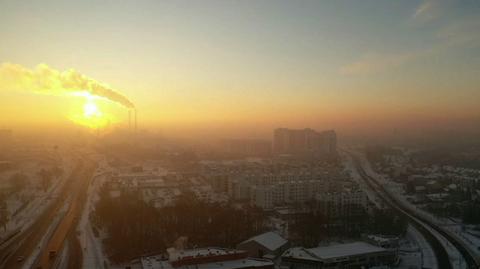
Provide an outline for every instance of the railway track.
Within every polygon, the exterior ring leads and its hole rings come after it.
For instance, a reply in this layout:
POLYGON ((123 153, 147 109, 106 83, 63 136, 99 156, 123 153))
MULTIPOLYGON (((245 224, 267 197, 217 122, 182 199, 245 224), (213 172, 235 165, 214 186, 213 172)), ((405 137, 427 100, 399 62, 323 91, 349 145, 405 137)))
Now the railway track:
POLYGON ((399 213, 407 217, 412 224, 422 233, 433 249, 437 259, 438 268, 453 268, 448 256, 447 252, 441 243, 432 233, 427 227, 434 230, 441 235, 453 245, 461 254, 465 260, 468 268, 471 269, 476 269, 480 268, 480 260, 477 255, 470 250, 464 243, 449 232, 419 214, 410 208, 408 208, 391 197, 389 193, 382 184, 381 184, 375 179, 367 174, 360 163, 359 159, 351 153, 348 153, 353 157, 355 166, 356 166, 358 171, 370 188, 372 188, 386 204, 390 206, 399 213))

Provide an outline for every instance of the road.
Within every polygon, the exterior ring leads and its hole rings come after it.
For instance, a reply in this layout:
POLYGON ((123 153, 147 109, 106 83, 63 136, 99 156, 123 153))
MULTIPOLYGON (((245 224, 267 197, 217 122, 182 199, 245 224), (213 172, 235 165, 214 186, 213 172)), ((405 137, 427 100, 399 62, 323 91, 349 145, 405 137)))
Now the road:
POLYGON ((70 194, 69 191, 74 180, 83 169, 83 162, 79 161, 69 177, 60 191, 58 196, 53 199, 55 199, 40 215, 32 225, 21 232, 9 245, 5 247, 4 251, 9 256, 3 257, 0 268, 22 268, 24 261, 17 261, 17 257, 24 257, 25 259, 30 256, 48 230, 52 222, 61 210, 70 194))
POLYGON ((82 268, 82 252, 78 239, 75 235, 75 230, 85 202, 87 189, 90 183, 95 167, 94 163, 86 162, 85 167, 72 184, 71 201, 68 211, 55 230, 52 236, 47 243, 45 248, 43 248, 35 265, 34 268, 43 268, 41 269, 53 268, 57 261, 57 255, 50 255, 53 253, 60 253, 64 246, 67 239, 69 240, 69 244, 70 246, 68 256, 68 268, 82 268))
MULTIPOLYGON (((55 228, 51 237, 47 238, 46 247, 42 248, 33 268, 51 268, 57 257, 49 258, 49 251, 53 250, 60 252, 67 238, 71 240, 77 240, 74 231, 86 197, 86 190, 94 170, 94 164, 81 159, 79 159, 75 167, 58 194, 51 203, 39 216, 32 225, 22 231, 12 240, 2 248, 2 252, 0 256, 0 268, 20 268, 24 267, 25 263, 34 252, 53 224, 54 220, 62 213, 62 208, 68 203, 69 205, 68 210, 55 228), (20 256, 24 260, 18 260, 20 256)), ((74 248, 79 243, 74 241, 70 250, 75 252, 70 254, 74 261, 80 257, 76 264, 81 268, 82 253, 81 248, 74 248)))
POLYGON ((367 174, 358 157, 348 151, 348 153, 353 157, 355 165, 360 174, 371 188, 374 189, 385 203, 391 206, 399 213, 405 216, 419 228, 420 232, 424 235, 431 245, 437 257, 437 263, 439 264, 439 268, 453 268, 448 259, 448 254, 443 246, 429 229, 433 229, 448 241, 461 253, 467 264, 467 268, 472 269, 476 269, 480 268, 480 258, 462 241, 430 220, 419 214, 414 210, 404 205, 394 197, 392 197, 382 184, 381 184, 374 178, 367 174))
POLYGON ((424 237, 432 248, 436 257, 437 263, 439 269, 452 269, 453 267, 448 257, 448 253, 441 243, 430 231, 423 222, 419 220, 406 211, 392 198, 389 195, 377 181, 366 173, 358 157, 353 154, 349 153, 352 157, 354 161, 354 165, 362 178, 367 184, 378 196, 386 205, 393 209, 396 213, 405 217, 424 237))

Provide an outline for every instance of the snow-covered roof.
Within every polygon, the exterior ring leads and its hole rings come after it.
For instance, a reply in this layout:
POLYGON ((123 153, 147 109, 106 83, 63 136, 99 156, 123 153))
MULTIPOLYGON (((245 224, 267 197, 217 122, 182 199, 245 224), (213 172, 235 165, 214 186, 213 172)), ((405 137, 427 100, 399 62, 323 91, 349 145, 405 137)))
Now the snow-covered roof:
POLYGON ((301 247, 295 247, 289 249, 282 254, 282 257, 287 257, 306 260, 318 261, 319 260, 318 258, 313 256, 312 254, 307 252, 307 250, 301 247))
POLYGON ((373 253, 377 253, 387 251, 386 249, 379 247, 363 242, 353 242, 355 243, 338 244, 307 249, 301 248, 293 248, 286 251, 282 256, 285 257, 290 257, 298 259, 315 260, 325 260, 346 257, 373 253))
POLYGON ((393 240, 398 240, 398 237, 387 236, 375 235, 367 235, 366 237, 369 239, 373 240, 377 242, 389 242, 393 240))
MULTIPOLYGON (((269 260, 264 259, 244 258, 246 259, 229 260, 218 262, 205 263, 199 264, 195 264, 194 267, 200 269, 231 269, 252 268, 259 267, 263 268, 266 266, 272 266, 273 268, 273 263, 269 260)), ((142 269, 184 269, 193 268, 193 265, 184 265, 177 267, 172 266, 170 262, 166 261, 162 261, 159 256, 152 256, 148 257, 143 257, 140 261, 142 269)))
POLYGON ((349 256, 358 255, 369 253, 382 252, 386 249, 379 247, 363 242, 355 242, 353 243, 341 244, 328 246, 324 247, 318 247, 307 250, 312 253, 316 256, 322 259, 327 259, 343 257, 349 256))
POLYGON ((268 232, 261 234, 246 240, 239 244, 243 244, 252 241, 254 241, 268 249, 272 251, 273 251, 279 248, 287 243, 288 241, 275 232, 268 232))
POLYGON ((239 250, 221 248, 217 247, 210 247, 208 248, 200 248, 194 249, 180 250, 170 249, 169 254, 169 260, 171 261, 175 261, 180 260, 187 257, 200 257, 204 256, 221 255, 236 254, 244 252, 239 250))

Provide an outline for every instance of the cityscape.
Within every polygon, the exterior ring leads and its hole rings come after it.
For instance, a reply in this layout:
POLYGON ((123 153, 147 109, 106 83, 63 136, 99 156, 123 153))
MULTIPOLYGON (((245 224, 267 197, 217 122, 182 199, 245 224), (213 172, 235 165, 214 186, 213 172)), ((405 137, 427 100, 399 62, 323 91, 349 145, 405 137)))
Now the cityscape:
POLYGON ((141 1, 0 1, 0 191, 0 268, 185 269, 480 269, 480 30, 480 2, 472 1, 417 0, 412 1, 141 1))

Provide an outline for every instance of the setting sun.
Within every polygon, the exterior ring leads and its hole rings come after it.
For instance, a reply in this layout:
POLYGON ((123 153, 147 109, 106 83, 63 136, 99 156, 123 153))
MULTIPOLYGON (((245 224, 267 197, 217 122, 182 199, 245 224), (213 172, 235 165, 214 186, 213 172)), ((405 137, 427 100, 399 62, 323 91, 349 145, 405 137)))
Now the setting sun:
POLYGON ((94 102, 90 101, 84 105, 84 115, 85 117, 90 118, 96 116, 102 116, 102 114, 99 110, 97 106, 94 102))
POLYGON ((75 123, 92 129, 101 129, 106 127, 115 121, 113 114, 107 113, 105 108, 104 110, 99 101, 97 104, 97 100, 101 100, 91 95, 85 95, 86 101, 80 104, 76 104, 70 114, 69 119, 75 123))

